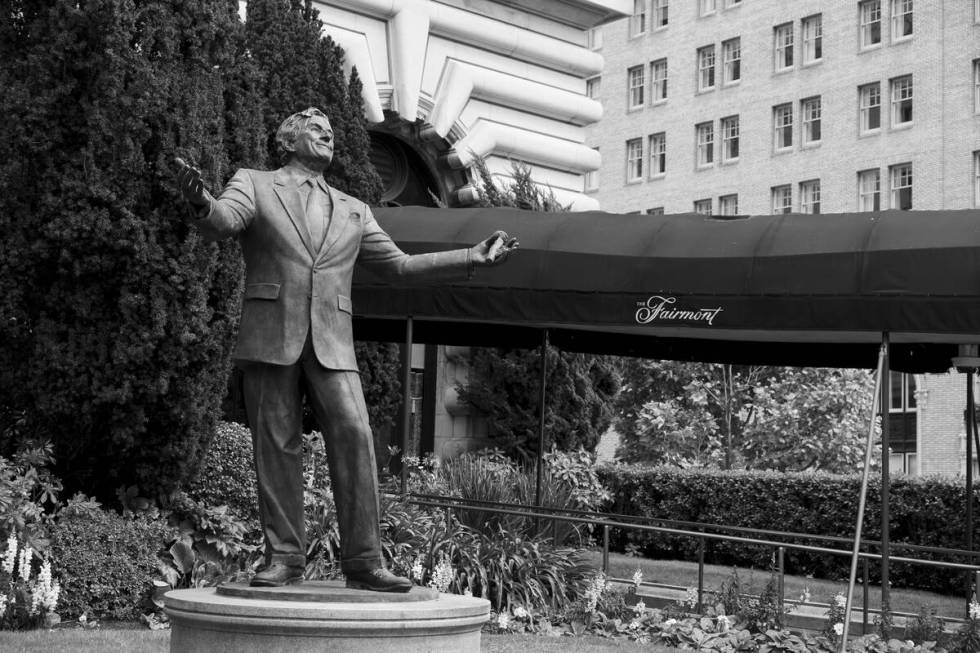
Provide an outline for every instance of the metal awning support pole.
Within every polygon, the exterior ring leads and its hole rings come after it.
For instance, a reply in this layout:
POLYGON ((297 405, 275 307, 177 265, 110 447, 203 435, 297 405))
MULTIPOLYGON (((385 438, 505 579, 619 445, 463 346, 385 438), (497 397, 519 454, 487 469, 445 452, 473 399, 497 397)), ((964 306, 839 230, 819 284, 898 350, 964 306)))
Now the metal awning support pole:
MULTIPOLYGON (((966 527, 965 546, 968 551, 973 551, 973 511, 974 507, 973 494, 974 479, 973 475, 974 441, 974 415, 973 370, 969 369, 966 373, 967 385, 967 405, 965 421, 966 431, 966 527)), ((967 608, 968 610, 972 592, 972 574, 967 574, 966 595, 967 608)))
POLYGON ((866 441, 865 459, 859 498, 858 512, 855 531, 848 588, 844 615, 843 630, 840 640, 840 646, 839 650, 843 653, 846 649, 852 604, 853 593, 855 588, 867 491, 869 479, 873 448, 877 408, 880 402, 887 351, 887 343, 883 342, 880 349, 869 425, 866 441))
POLYGON ((411 364, 413 340, 413 316, 407 316, 405 338, 401 354, 402 372, 401 452, 402 463, 400 466, 401 494, 405 495, 407 491, 407 468, 404 464, 404 457, 408 454, 411 426, 411 364))
POLYGON ((540 508, 542 497, 543 471, 544 473, 543 461, 545 434, 546 400, 548 366, 547 361, 547 354, 549 339, 549 331, 545 329, 542 336, 542 342, 540 347, 541 357, 540 394, 539 419, 537 457, 535 506, 540 508))
POLYGON ((889 409, 890 399, 890 343, 888 333, 882 333, 882 344, 885 349, 882 375, 880 404, 882 453, 881 470, 881 558, 880 562, 881 576, 881 603, 879 607, 883 622, 886 626, 890 625, 891 618, 890 597, 890 439, 889 409))

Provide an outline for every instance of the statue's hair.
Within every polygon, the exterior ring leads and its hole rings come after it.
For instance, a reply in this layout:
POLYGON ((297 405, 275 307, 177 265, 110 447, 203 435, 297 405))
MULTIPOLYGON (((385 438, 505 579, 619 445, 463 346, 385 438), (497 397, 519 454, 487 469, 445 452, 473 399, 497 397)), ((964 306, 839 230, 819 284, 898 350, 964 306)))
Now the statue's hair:
POLYGON ((326 114, 314 107, 310 107, 303 111, 292 114, 283 121, 276 133, 276 143, 280 162, 284 164, 291 158, 292 152, 286 148, 294 143, 298 135, 305 127, 308 121, 312 118, 317 116, 327 118, 326 114))

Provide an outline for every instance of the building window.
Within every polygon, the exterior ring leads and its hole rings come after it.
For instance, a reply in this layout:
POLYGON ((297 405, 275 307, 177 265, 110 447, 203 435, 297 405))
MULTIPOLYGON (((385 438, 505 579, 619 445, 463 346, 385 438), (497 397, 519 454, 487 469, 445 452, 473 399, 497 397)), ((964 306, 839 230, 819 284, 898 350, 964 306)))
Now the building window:
POLYGON ((888 412, 890 440, 889 464, 892 472, 913 475, 918 474, 917 463, 917 413, 916 380, 914 375, 891 371, 889 381, 889 393, 888 412))
POLYGON ((601 27, 594 27, 588 30, 588 47, 592 50, 597 50, 602 48, 602 31, 601 27))
POLYGON ((804 145, 820 143, 821 139, 821 99, 818 95, 817 97, 808 98, 801 101, 801 117, 803 129, 802 136, 802 144, 804 145))
POLYGON ((697 49, 698 67, 698 90, 703 91, 713 89, 715 84, 715 45, 710 45, 697 49))
POLYGON ((859 3, 860 37, 860 47, 863 49, 881 44, 881 0, 866 0, 863 2, 859 3))
POLYGON ((792 189, 790 185, 782 185, 771 188, 772 204, 772 214, 787 214, 792 212, 792 189))
POLYGON ((668 25, 668 18, 669 0, 653 0, 653 7, 654 29, 665 27, 668 25))
POLYGON ((980 0, 974 0, 974 23, 980 23, 980 0))
POLYGON ((806 214, 820 214, 820 180, 811 180, 800 183, 800 212, 806 214))
POLYGON ((652 102, 656 103, 667 99, 667 59, 661 59, 651 63, 652 102))
POLYGON ((900 40, 909 37, 913 34, 913 0, 891 0, 892 38, 893 41, 900 40))
POLYGON ((911 75, 892 79, 891 84, 892 126, 904 125, 912 122, 913 116, 913 83, 911 75))
POLYGON ((858 172, 858 210, 862 212, 880 211, 880 172, 877 168, 858 172))
POLYGON ((715 13, 717 8, 717 0, 699 0, 699 16, 706 16, 715 13))
POLYGON ((642 180, 643 176, 643 148, 642 139, 636 138, 626 142, 627 181, 628 182, 634 182, 642 180))
POLYGON ((666 174, 666 137, 664 132, 654 134, 649 136, 650 177, 666 174))
POLYGON ((721 127, 723 146, 722 157, 723 161, 733 161, 738 159, 739 155, 739 115, 721 118, 721 127))
POLYGON ((728 216, 734 216, 738 215, 738 194, 732 194, 719 197, 719 202, 718 209, 719 215, 728 216))
POLYGON ((793 66, 793 40, 794 36, 793 27, 793 23, 787 23, 774 27, 774 66, 776 71, 788 69, 793 66))
POLYGON ((793 143, 793 109, 791 104, 777 105, 773 109, 774 135, 774 149, 781 150, 791 148, 793 143))
POLYGON ((586 80, 586 96, 592 99, 598 98, 599 96, 601 85, 601 76, 597 76, 586 80))
POLYGON ((723 67, 723 83, 729 84, 740 80, 740 69, 741 57, 740 38, 733 38, 722 43, 723 67))
POLYGON ((646 32, 646 10, 647 0, 634 0, 633 7, 633 13, 630 18, 629 31, 630 38, 641 35, 646 32))
POLYGON ((881 96, 880 83, 876 82, 859 87, 860 132, 866 132, 879 129, 881 122, 880 112, 881 110, 881 96))
MULTIPOLYGON (((584 188, 587 192, 599 189, 599 170, 586 171, 584 178, 584 188)), ((599 152, 599 147, 592 148, 597 152, 599 152)))
POLYGON ((892 166, 889 168, 891 189, 890 208, 904 210, 910 210, 912 207, 912 163, 905 163, 892 166))
MULTIPOLYGON (((974 97, 974 112, 980 114, 980 59, 975 59, 973 62, 973 75, 974 97)), ((976 1, 980 4, 980 0, 976 1)))
POLYGON ((818 14, 801 20, 803 47, 803 64, 812 63, 822 59, 822 15, 818 14))
POLYGON ((696 161, 698 167, 711 166, 714 161, 714 154, 713 150, 714 140, 714 130, 712 121, 696 125, 696 132, 697 154, 696 161))
POLYGON ((660 215, 664 215, 665 212, 664 207, 653 207, 648 209, 644 212, 648 215, 653 215, 657 216, 660 215))
POLYGON ((693 207, 696 214, 706 215, 708 216, 712 215, 712 200, 709 198, 694 201, 693 207))
POLYGON ((980 150, 973 152, 974 183, 974 207, 980 207, 980 150))
POLYGON ((644 94, 645 72, 644 66, 637 66, 628 69, 628 109, 634 109, 644 106, 644 94))

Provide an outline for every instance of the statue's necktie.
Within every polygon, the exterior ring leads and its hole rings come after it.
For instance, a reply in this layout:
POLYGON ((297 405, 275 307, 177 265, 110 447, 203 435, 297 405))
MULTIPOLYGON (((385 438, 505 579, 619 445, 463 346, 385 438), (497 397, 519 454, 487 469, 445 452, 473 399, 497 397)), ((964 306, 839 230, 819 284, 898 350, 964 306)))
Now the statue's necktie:
POLYGON ((309 178, 304 185, 304 190, 306 195, 305 208, 307 225, 314 249, 319 249, 324 240, 326 228, 326 220, 325 203, 322 198, 324 194, 312 178, 309 178))

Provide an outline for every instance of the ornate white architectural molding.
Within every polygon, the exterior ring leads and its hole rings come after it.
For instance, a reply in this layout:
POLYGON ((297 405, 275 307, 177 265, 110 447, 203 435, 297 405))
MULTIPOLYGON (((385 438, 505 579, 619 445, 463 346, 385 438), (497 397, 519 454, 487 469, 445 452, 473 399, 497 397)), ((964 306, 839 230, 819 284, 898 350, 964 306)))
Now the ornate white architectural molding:
POLYGON ((345 74, 349 78, 353 68, 356 68, 362 83, 362 97, 365 109, 365 116, 368 122, 377 123, 384 121, 383 108, 366 35, 346 30, 337 29, 331 31, 331 36, 343 50, 345 54, 343 66, 345 74))
POLYGON ((492 154, 524 160, 564 170, 582 173, 598 169, 601 162, 600 153, 584 144, 560 139, 549 135, 525 130, 518 127, 480 120, 474 125, 466 136, 458 141, 448 156, 448 163, 455 168, 467 167, 475 162, 477 158, 492 154))

